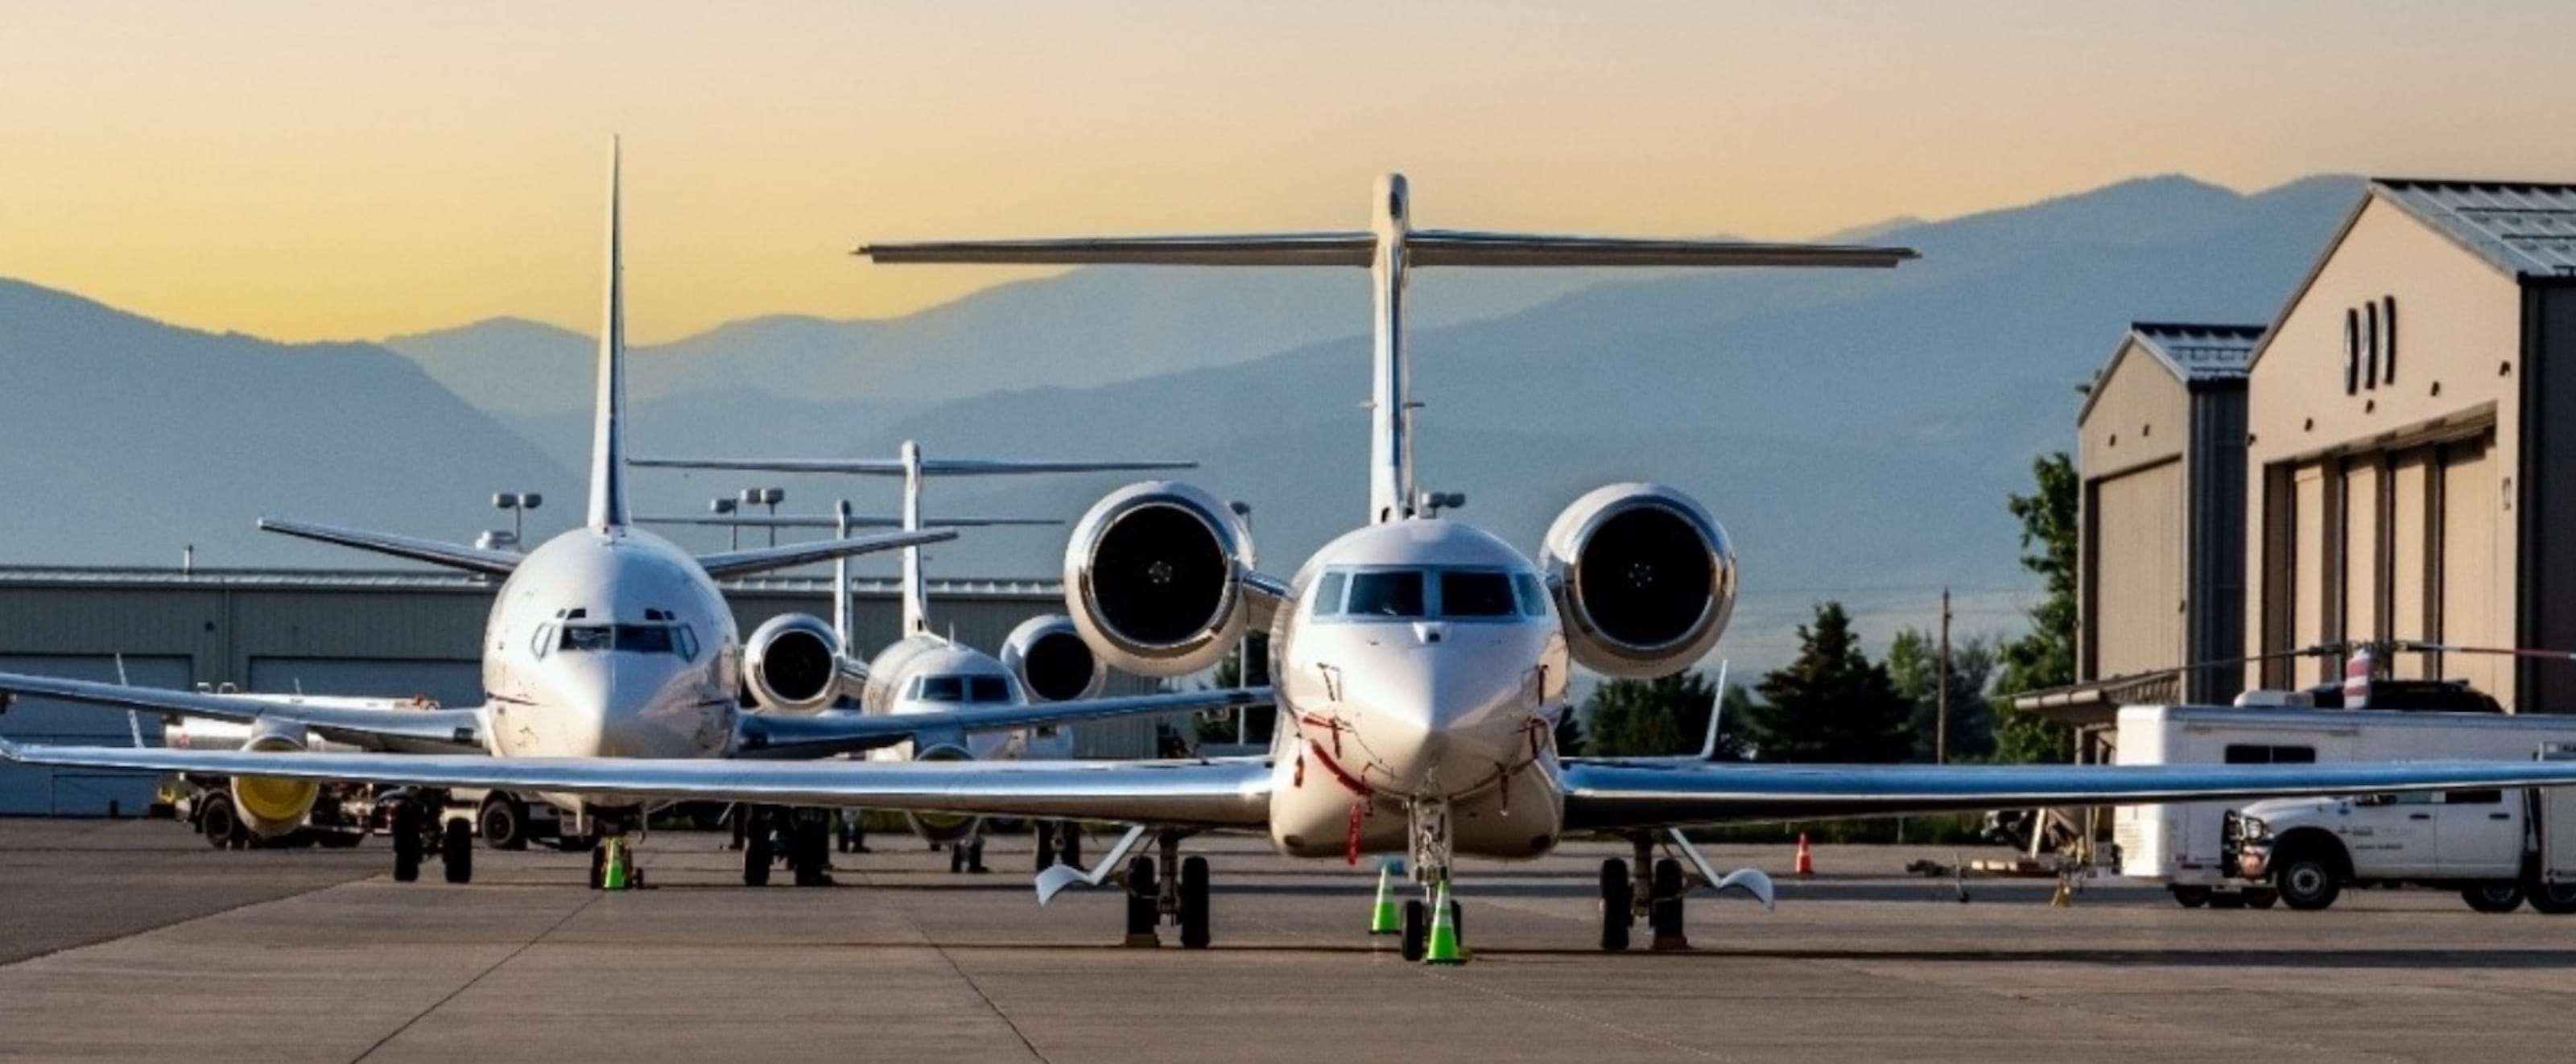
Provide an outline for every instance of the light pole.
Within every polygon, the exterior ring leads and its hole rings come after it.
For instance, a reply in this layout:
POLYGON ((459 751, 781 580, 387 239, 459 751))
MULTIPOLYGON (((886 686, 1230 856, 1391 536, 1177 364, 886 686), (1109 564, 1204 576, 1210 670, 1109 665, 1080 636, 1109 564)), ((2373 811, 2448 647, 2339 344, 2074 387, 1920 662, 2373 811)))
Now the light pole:
POLYGON ((526 511, 537 509, 542 505, 543 495, 532 492, 514 492, 510 493, 497 493, 492 497, 495 508, 511 512, 513 519, 512 546, 519 549, 523 544, 523 516, 526 511))
MULTIPOLYGON (((713 514, 720 516, 733 516, 737 510, 737 500, 732 498, 713 498, 710 504, 710 509, 713 514)), ((727 522, 730 537, 729 549, 739 550, 739 523, 727 522)))
MULTIPOLYGON (((784 489, 775 487, 743 488, 738 496, 738 502, 743 505, 762 505, 766 507, 769 516, 775 518, 776 506, 784 499, 784 489)), ((774 522, 769 525, 769 546, 776 546, 777 529, 774 522)))

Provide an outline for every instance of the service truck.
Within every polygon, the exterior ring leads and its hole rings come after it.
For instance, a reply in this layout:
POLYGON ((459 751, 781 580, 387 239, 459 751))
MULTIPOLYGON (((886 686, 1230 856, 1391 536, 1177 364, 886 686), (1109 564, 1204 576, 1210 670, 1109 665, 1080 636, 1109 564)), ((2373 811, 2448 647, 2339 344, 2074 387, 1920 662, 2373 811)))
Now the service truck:
MULTIPOLYGON (((2576 905, 2576 891, 2558 892, 2558 860, 2576 866, 2576 809, 2552 817, 2553 806, 2576 800, 2567 788, 2538 794, 2487 791, 2278 800, 2237 809, 2225 802, 2169 803, 2119 807, 2113 814, 2121 875, 2165 884, 2181 905, 2323 908, 2347 884, 2416 882, 2460 890, 2473 906, 2510 910, 2531 894, 2535 908, 2551 912, 2560 898, 2576 905), (2568 832, 2566 846, 2549 846, 2561 826, 2568 832)), ((2546 748, 2576 750, 2576 716, 2280 706, 2132 706, 2118 711, 2117 764, 2485 760, 2533 758, 2546 748)))

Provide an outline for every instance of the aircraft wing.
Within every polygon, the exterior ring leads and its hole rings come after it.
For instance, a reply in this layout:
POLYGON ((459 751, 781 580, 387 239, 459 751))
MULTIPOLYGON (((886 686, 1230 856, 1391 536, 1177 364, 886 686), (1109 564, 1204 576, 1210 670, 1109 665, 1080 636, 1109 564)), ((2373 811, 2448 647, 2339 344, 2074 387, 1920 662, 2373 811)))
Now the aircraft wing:
POLYGON ((258 529, 489 575, 508 576, 525 557, 514 551, 487 549, 408 536, 360 530, 266 516, 257 519, 258 529))
POLYGON ((911 714, 843 714, 804 716, 742 715, 737 726, 737 756, 760 758, 813 757, 892 745, 928 734, 951 734, 1079 723, 1130 716, 1269 706, 1276 696, 1269 687, 1106 697, 1058 702, 1000 705, 911 714))
MULTIPOLYGON (((1195 468, 1196 462, 1161 460, 1033 460, 925 459, 919 464, 924 475, 957 476, 1176 470, 1195 468)), ((852 458, 848 459, 633 459, 629 464, 638 467, 767 472, 889 476, 904 476, 908 470, 902 460, 852 458)), ((830 528, 833 518, 805 519, 821 520, 830 528)))
POLYGON ((1266 823, 1271 771, 1264 758, 1177 762, 937 762, 661 760, 213 751, 22 745, 0 739, 0 758, 28 764, 319 780, 355 780, 445 788, 473 787, 535 792, 621 795, 656 801, 728 801, 1075 819, 1187 828, 1258 827, 1266 823))
POLYGON ((367 705, 351 700, 308 701, 295 697, 204 693, 5 673, 0 673, 0 702, 20 696, 33 696, 174 717, 185 716, 252 724, 265 721, 303 726, 323 738, 374 749, 482 751, 480 710, 476 709, 403 708, 397 704, 367 705))
POLYGON ((1564 768, 1568 830, 1629 831, 1679 826, 2078 805, 2109 805, 2463 789, 2492 789, 2576 784, 2576 762, 2459 762, 2236 765, 2026 766, 1824 765, 1573 763, 1564 768))
POLYGON ((936 528, 916 531, 898 532, 759 548, 718 552, 700 556, 697 560, 710 577, 720 578, 769 571, 851 556, 951 540, 958 536, 954 528, 936 528))

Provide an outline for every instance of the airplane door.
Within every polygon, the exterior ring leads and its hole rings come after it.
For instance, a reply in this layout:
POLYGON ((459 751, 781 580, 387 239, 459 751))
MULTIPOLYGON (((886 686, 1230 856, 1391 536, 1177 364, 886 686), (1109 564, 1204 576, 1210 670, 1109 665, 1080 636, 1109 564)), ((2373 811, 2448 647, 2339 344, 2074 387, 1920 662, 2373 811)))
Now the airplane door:
POLYGON ((2523 824, 2519 811, 2520 793, 2495 790, 2464 790, 2444 792, 2437 807, 2435 843, 2442 876, 2511 878, 2519 875, 2523 824))

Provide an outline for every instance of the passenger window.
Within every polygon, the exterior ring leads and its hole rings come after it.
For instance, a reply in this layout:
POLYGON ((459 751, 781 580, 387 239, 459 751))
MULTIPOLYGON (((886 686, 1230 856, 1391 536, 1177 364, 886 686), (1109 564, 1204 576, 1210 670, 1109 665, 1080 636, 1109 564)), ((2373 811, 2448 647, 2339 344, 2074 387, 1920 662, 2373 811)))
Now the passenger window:
POLYGON ((2503 803, 2502 792, 2498 790, 2456 790, 2443 793, 2442 804, 2453 805, 2497 805, 2503 803))
POLYGON ((1465 570, 1444 570, 1440 574, 1440 616, 1455 618, 1487 618, 1516 616, 1518 609, 1510 578, 1506 573, 1465 570))
POLYGON ((1341 613, 1342 602, 1349 574, 1338 572, 1330 572, 1322 576, 1309 594, 1313 604, 1312 616, 1325 617, 1341 613))
POLYGON ((1530 617, 1540 617, 1546 614, 1548 606, 1543 585, 1535 574, 1515 574, 1514 583, 1519 595, 1521 609, 1524 615, 1530 617))
POLYGON ((1362 617, 1385 618, 1418 618, 1424 615, 1424 574, 1419 571, 1379 571, 1353 573, 1350 582, 1347 613, 1362 617))
POLYGON ((1006 703, 1010 701, 1010 692, 1007 679, 1000 676, 974 676, 969 679, 970 695, 969 701, 977 703, 1006 703))

